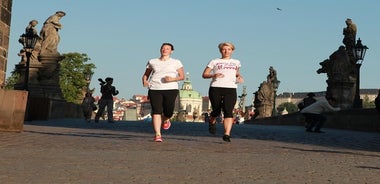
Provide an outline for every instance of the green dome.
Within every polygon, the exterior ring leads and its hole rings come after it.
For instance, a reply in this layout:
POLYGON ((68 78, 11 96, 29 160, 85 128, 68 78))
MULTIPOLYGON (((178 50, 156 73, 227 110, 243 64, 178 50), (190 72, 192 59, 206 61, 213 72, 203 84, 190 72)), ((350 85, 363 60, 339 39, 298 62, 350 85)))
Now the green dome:
POLYGON ((199 92, 191 90, 179 90, 179 97, 182 98, 189 98, 198 99, 202 98, 201 94, 199 92))

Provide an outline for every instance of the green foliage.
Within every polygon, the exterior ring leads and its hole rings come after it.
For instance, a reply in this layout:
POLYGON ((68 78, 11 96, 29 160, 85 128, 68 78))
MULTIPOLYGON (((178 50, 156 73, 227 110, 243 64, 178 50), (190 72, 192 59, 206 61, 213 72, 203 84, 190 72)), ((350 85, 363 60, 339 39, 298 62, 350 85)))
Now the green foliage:
POLYGON ((14 89, 14 85, 17 83, 21 76, 20 74, 14 71, 10 74, 12 75, 6 79, 5 88, 5 89, 12 90, 14 89))
POLYGON ((363 108, 375 108, 375 104, 374 101, 370 101, 368 96, 366 95, 363 100, 363 108))
POLYGON ((74 53, 67 53, 63 54, 64 58, 60 63, 60 85, 63 95, 64 99, 70 102, 80 104, 83 97, 84 92, 86 89, 88 84, 85 78, 84 73, 93 73, 93 69, 97 67, 92 63, 86 64, 90 59, 86 54, 74 53))
POLYGON ((280 114, 286 107, 286 109, 288 112, 289 113, 293 113, 298 111, 298 107, 294 104, 290 102, 286 102, 281 104, 277 107, 277 110, 280 114))

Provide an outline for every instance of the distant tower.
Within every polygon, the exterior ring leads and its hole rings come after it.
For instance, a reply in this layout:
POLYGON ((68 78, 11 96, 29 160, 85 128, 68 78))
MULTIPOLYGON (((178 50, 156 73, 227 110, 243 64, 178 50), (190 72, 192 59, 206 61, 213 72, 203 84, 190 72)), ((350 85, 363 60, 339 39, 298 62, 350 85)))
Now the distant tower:
POLYGON ((240 101, 239 102, 239 107, 242 112, 245 113, 245 103, 247 94, 246 90, 246 86, 243 86, 243 91, 241 96, 239 96, 240 101))
POLYGON ((194 91, 190 80, 190 76, 189 73, 186 73, 186 76, 183 84, 181 89, 179 91, 179 105, 175 106, 180 108, 176 111, 184 115, 183 119, 181 121, 195 121, 199 120, 193 117, 195 116, 199 118, 201 113, 202 107, 202 97, 200 93, 196 91, 194 91))
POLYGON ((5 83, 6 78, 5 74, 6 74, 7 61, 8 55, 9 40, 11 21, 12 0, 2 0, 0 4, 1 10, 0 15, 1 13, 0 26, 0 76, 0 88, 3 88, 5 83))

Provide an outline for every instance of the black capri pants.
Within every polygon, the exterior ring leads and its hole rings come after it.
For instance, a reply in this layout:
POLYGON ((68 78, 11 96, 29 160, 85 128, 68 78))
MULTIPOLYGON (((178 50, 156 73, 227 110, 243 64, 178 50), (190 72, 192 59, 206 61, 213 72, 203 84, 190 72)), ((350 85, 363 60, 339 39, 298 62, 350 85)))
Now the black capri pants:
POLYGON ((169 118, 172 117, 174 110, 175 105, 175 101, 179 93, 179 90, 175 89, 171 89, 173 90, 149 90, 148 93, 148 97, 149 97, 152 110, 152 114, 164 114, 164 116, 169 118))
POLYGON ((212 109, 211 116, 214 117, 218 117, 221 113, 222 109, 224 114, 224 118, 233 118, 233 110, 237 100, 237 95, 236 88, 228 88, 214 87, 210 87, 209 90, 209 98, 211 103, 212 109))

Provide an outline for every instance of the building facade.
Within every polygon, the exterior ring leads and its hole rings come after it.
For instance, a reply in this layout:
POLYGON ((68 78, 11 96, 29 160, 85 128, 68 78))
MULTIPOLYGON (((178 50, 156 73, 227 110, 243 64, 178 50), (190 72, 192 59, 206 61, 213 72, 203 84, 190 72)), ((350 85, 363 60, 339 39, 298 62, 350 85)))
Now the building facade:
POLYGON ((12 0, 0 0, 0 8, 1 6, 0 15, 0 65, 0 88, 3 88, 5 84, 6 78, 7 61, 9 44, 10 29, 11 21, 12 0))
POLYGON ((177 107, 176 112, 178 112, 178 118, 183 121, 201 121, 202 109, 203 108, 202 103, 203 102, 202 97, 200 93, 196 91, 194 91, 189 77, 189 73, 187 73, 183 84, 180 90, 179 91, 179 100, 176 100, 177 103, 176 106, 177 107))

